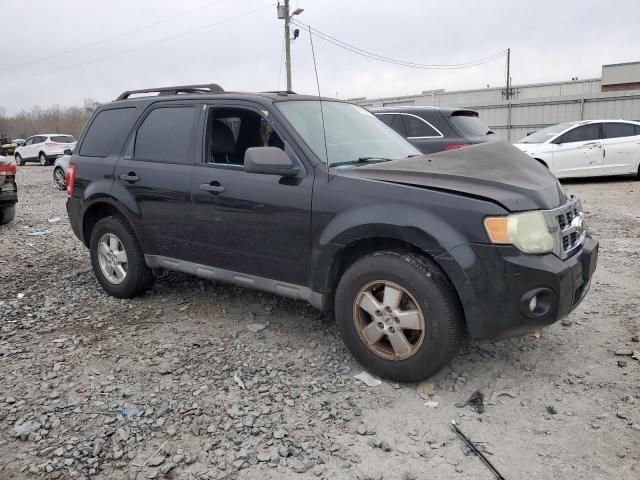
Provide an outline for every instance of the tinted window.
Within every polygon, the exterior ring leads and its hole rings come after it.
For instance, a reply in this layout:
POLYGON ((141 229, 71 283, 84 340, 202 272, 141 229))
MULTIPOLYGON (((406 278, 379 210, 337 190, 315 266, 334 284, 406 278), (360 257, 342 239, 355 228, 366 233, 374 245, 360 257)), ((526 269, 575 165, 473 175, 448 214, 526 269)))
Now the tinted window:
POLYGON ((469 114, 454 114, 450 117, 450 121, 453 125, 463 136, 480 137, 493 134, 489 127, 477 115, 469 114))
POLYGON ((402 115, 402 116, 407 138, 418 137, 440 137, 440 134, 432 127, 423 120, 417 117, 410 115, 402 115))
POLYGON ((399 114, 382 114, 378 116, 383 122, 389 126, 398 133, 403 136, 405 136, 405 132, 401 117, 399 114))
POLYGON ((76 141, 76 140, 73 136, 67 135, 62 135, 58 136, 52 136, 50 137, 51 141, 61 143, 72 143, 76 141))
POLYGON ((164 107, 155 109, 148 115, 139 128, 136 137, 134 154, 136 159, 172 163, 188 163, 188 151, 191 140, 191 135, 196 112, 195 107, 164 107))
POLYGON ((105 157, 110 154, 113 146, 120 133, 130 126, 135 112, 135 108, 118 109, 104 110, 99 112, 91 124, 88 131, 83 139, 80 151, 80 155, 86 156, 105 157))
POLYGON ((42 136, 36 136, 38 137, 34 137, 34 142, 32 143, 36 144, 43 143, 46 139, 46 137, 42 136))
POLYGON ((34 139, 33 137, 28 139, 27 139, 24 144, 26 146, 33 144, 34 139))
POLYGON ((600 124, 588 124, 575 128, 561 136, 555 143, 566 143, 596 140, 600 138, 600 124))
POLYGON ((632 136, 636 135, 635 129, 633 124, 621 123, 604 123, 604 138, 616 138, 632 136))

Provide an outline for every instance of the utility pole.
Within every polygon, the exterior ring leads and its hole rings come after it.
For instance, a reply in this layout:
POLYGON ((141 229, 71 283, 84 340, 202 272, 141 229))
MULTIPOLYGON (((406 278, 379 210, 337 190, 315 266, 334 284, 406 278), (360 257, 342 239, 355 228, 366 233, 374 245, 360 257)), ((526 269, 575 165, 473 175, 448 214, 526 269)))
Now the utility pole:
POLYGON ((286 74, 286 91, 292 91, 292 80, 291 57, 290 45, 291 41, 290 26, 290 21, 293 16, 301 14, 305 9, 297 8, 294 12, 290 14, 290 0, 284 0, 284 4, 282 7, 279 2, 277 6, 278 18, 280 19, 284 19, 285 52, 286 74))
POLYGON ((506 99, 509 100, 510 98, 511 85, 510 68, 510 48, 508 48, 507 51, 507 63, 506 84, 506 99))

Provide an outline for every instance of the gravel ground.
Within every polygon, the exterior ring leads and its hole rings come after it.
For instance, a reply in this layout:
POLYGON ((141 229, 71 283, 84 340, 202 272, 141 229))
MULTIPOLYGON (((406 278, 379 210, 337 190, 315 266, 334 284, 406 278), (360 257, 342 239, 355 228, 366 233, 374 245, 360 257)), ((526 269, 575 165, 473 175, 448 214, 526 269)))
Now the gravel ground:
POLYGON ((20 204, 15 222, 0 229, 0 478, 101 479, 339 478, 368 479, 455 478, 492 479, 492 473, 465 448, 448 424, 453 417, 507 479, 640 478, 640 353, 640 342, 640 181, 626 178, 568 183, 568 190, 582 197, 592 231, 601 241, 600 262, 591 291, 582 305, 566 320, 536 334, 494 343, 467 342, 452 364, 434 378, 419 385, 384 383, 370 388, 352 377, 362 370, 344 349, 332 318, 300 303, 265 294, 168 272, 160 275, 152 291, 135 300, 113 300, 100 289, 91 271, 88 252, 72 234, 65 212, 65 194, 54 189, 51 168, 29 165, 18 170, 20 204), (477 389, 484 395, 483 405, 463 405, 477 389))

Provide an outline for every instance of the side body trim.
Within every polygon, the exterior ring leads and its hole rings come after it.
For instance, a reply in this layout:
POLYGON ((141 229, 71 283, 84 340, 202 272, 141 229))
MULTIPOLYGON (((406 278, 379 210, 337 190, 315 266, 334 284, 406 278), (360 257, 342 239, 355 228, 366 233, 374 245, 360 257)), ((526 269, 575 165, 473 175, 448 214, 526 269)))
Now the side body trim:
POLYGON ((266 291, 285 297, 308 302, 312 306, 321 310, 329 310, 329 295, 318 293, 307 287, 232 271, 208 266, 158 255, 145 255, 145 262, 149 268, 163 268, 193 275, 201 278, 220 281, 237 285, 243 287, 266 291))

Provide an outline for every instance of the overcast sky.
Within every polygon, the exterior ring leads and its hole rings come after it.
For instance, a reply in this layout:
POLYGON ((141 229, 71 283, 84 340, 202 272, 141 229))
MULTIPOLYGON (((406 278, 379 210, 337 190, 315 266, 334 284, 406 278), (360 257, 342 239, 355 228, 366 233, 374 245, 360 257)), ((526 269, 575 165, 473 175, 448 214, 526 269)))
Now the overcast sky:
MULTIPOLYGON (((34 106, 73 105, 90 96, 105 103, 127 89, 167 85, 216 82, 228 90, 256 90, 284 89, 285 74, 282 66, 283 22, 276 17, 275 6, 267 0, 125 0, 94 1, 80 0, 1 0, 3 32, 0 50, 0 105, 9 113, 34 106)), ((471 62, 511 47, 513 84, 599 77, 602 64, 640 60, 638 41, 639 0, 514 1, 488 0, 291 0, 292 6, 306 9, 298 19, 343 41, 384 56, 417 63, 448 64, 471 62)), ((322 95, 344 98, 404 95, 439 88, 450 90, 503 85, 505 62, 503 58, 474 68, 445 71, 419 70, 370 60, 316 39, 315 44, 322 95)), ((293 89, 301 93, 316 93, 308 34, 304 31, 292 45, 293 89)))

